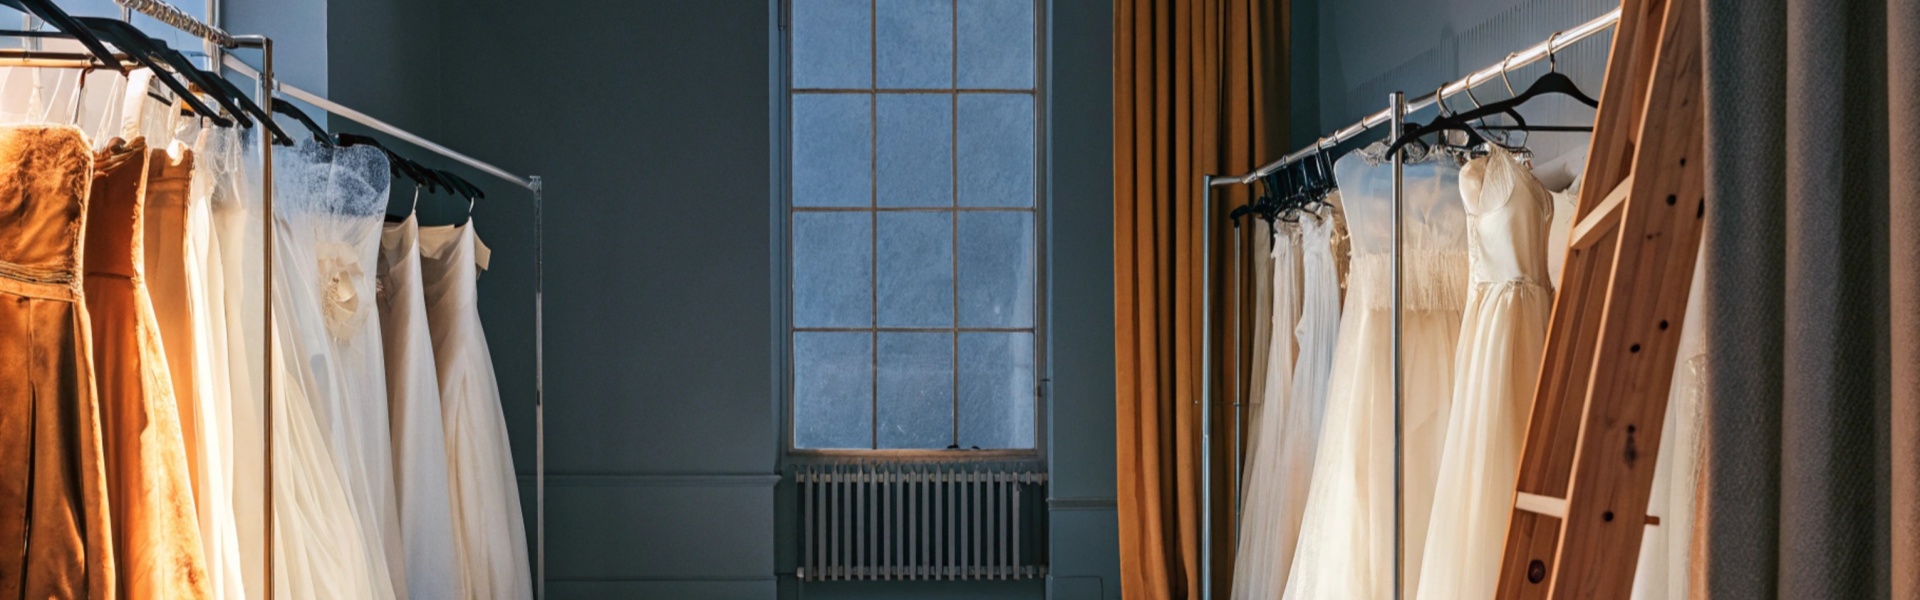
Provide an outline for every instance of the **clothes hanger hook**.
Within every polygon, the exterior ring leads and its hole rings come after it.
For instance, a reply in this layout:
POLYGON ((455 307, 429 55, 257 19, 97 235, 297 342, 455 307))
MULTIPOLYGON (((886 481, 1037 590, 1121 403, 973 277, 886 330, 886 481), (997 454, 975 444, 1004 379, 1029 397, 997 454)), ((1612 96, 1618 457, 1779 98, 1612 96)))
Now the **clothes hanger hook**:
POLYGON ((1452 115, 1453 111, 1446 103, 1445 96, 1445 90, 1446 86, 1442 85, 1435 90, 1434 94, 1439 111, 1439 115, 1443 117, 1452 115))
POLYGON ((1500 65, 1500 73, 1504 85, 1509 92, 1509 98, 1517 96, 1517 92, 1514 89, 1508 76, 1509 65, 1515 54, 1509 53, 1503 60, 1500 65))
POLYGON ((1547 41, 1547 48, 1550 70, 1550 72, 1557 72, 1557 52, 1555 46, 1556 38, 1564 32, 1557 31, 1550 35, 1547 41))

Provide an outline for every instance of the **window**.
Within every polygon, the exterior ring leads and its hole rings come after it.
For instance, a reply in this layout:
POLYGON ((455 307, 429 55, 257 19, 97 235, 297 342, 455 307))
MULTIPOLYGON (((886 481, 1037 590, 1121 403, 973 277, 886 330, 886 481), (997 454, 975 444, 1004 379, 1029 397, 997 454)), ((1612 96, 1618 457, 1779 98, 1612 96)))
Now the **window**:
POLYGON ((1035 449, 1037 442, 1039 327, 1039 165, 1037 0, 790 0, 788 165, 792 446, 798 450, 1035 449))

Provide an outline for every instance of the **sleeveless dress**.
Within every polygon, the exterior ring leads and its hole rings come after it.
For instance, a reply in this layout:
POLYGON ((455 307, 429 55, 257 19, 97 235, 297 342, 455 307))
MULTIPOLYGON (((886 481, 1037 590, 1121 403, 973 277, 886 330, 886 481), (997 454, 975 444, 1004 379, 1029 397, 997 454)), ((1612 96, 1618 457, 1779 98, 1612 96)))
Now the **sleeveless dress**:
POLYGON ((1300 236, 1293 226, 1281 225, 1276 233, 1269 258, 1273 264, 1271 318, 1273 334, 1270 338, 1262 397, 1254 398, 1249 410, 1248 459, 1243 477, 1245 484, 1231 596, 1234 600, 1257 600, 1275 597, 1284 587, 1284 575, 1279 558, 1288 523, 1278 505, 1293 484, 1293 473, 1286 471, 1279 452, 1290 441, 1283 434, 1293 388, 1294 342, 1291 336, 1277 334, 1289 330, 1299 315, 1300 301, 1299 253, 1300 236))
POLYGON ((85 239, 85 289, 93 341, 93 357, 105 455, 120 595, 125 598, 206 598, 210 592, 180 412, 158 324, 144 274, 144 212, 149 196, 162 206, 184 201, 189 164, 175 163, 165 150, 150 149, 141 138, 128 143, 115 138, 95 159, 96 177, 91 190, 85 239))
MULTIPOLYGON (((1335 166, 1353 249, 1347 291, 1330 377, 1324 419, 1300 534, 1284 597, 1290 600, 1365 600, 1393 597, 1395 506, 1392 361, 1392 218, 1391 167, 1371 148, 1342 157, 1335 166)), ((1417 576, 1451 396, 1453 364, 1467 284, 1465 216, 1459 199, 1458 168, 1450 158, 1409 163, 1405 168, 1404 342, 1404 503, 1406 559, 1404 572, 1409 589, 1417 576)))
POLYGON ((0 180, 0 263, 0 565, 0 598, 60 598, 108 600, 118 597, 106 467, 101 436, 105 417, 96 397, 90 323, 82 277, 83 231, 87 228, 89 183, 95 160, 88 141, 76 128, 56 126, 0 126, 0 166, 16 175, 0 180))
POLYGON ((276 152, 276 199, 274 321, 276 326, 273 489, 276 599, 355 598, 394 600, 404 589, 398 547, 396 517, 392 496, 391 460, 386 415, 383 364, 374 305, 373 274, 388 187, 384 155, 370 146, 329 150, 307 141, 293 150, 276 152), (396 535, 392 547, 384 542, 387 530, 396 535))
POLYGON ((1487 156, 1473 160, 1462 169, 1460 190, 1467 211, 1472 280, 1457 351, 1452 404, 1417 592, 1413 598, 1493 598, 1502 559, 1521 449, 1531 411, 1553 299, 1547 249, 1553 199, 1519 158, 1495 146, 1487 156))
MULTIPOLYGON (((228 450, 219 463, 231 483, 226 496, 234 527, 233 552, 238 553, 238 588, 229 582, 223 592, 221 582, 232 579, 214 571, 217 598, 265 598, 267 540, 265 436, 265 346, 264 297, 259 286, 248 283, 264 280, 259 151, 256 137, 237 130, 214 127, 200 152, 195 171, 204 166, 209 180, 212 240, 208 263, 209 281, 220 287, 209 290, 210 314, 216 315, 213 334, 214 363, 223 366, 215 372, 226 390, 224 407, 216 406, 217 414, 226 415, 218 436, 228 450)), ((209 561, 217 561, 218 554, 209 550, 209 561)))
POLYGON ((400 524, 406 555, 408 594, 414 600, 469 598, 467 578, 456 543, 448 466, 450 462, 443 427, 442 408, 423 291, 416 216, 410 215, 401 223, 385 225, 381 240, 378 295, 386 371, 387 408, 392 429, 393 465, 400 512, 400 524))
POLYGON ((455 535, 470 577, 471 598, 483 600, 531 600, 533 593, 523 514, 496 377, 478 312, 477 280, 489 257, 470 225, 420 228, 419 240, 426 305, 438 373, 455 508, 455 535))

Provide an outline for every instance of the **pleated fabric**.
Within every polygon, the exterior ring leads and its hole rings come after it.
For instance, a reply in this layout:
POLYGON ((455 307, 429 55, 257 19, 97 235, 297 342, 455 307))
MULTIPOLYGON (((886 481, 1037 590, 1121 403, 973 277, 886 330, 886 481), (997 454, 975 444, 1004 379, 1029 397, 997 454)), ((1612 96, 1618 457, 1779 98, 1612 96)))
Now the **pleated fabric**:
POLYGON ((152 303, 144 279, 144 206, 147 196, 184 195, 191 164, 178 163, 163 150, 148 148, 142 138, 127 143, 115 138, 95 159, 96 178, 91 190, 86 231, 85 286, 93 340, 93 354, 102 423, 120 591, 127 598, 208 598, 210 593, 178 404, 152 303))
MULTIPOLYGON (((1265 354, 1269 364, 1264 369, 1263 396, 1254 399, 1249 410, 1248 459, 1242 478, 1244 487, 1231 597, 1238 600, 1275 598, 1284 588, 1285 570, 1277 568, 1288 520, 1278 509, 1289 489, 1299 482, 1286 469, 1280 452, 1291 440, 1283 435, 1292 399, 1295 344, 1291 336, 1270 336, 1271 346, 1265 354)), ((1288 224, 1276 233, 1268 262, 1272 263, 1271 328, 1275 331, 1290 331, 1300 316, 1300 233, 1288 224)))
POLYGON ((386 225, 381 238, 378 281, 379 312, 387 375, 387 407, 392 430, 393 467, 406 560, 408 593, 415 600, 471 598, 470 579, 454 524, 456 511, 449 489, 449 449, 444 431, 438 376, 429 329, 421 271, 416 217, 410 214, 404 222, 386 225))
MULTIPOLYGON (((1349 285, 1330 377, 1327 402, 1301 530, 1284 597, 1290 600, 1363 600, 1392 598, 1394 585, 1395 461, 1393 365, 1392 214, 1390 168, 1372 151, 1356 151, 1335 163, 1353 249, 1349 285)), ((1453 386, 1454 353, 1458 343, 1468 277, 1465 217, 1459 197, 1458 168, 1450 159, 1410 163, 1405 169, 1406 243, 1403 277, 1404 472, 1403 477, 1405 561, 1402 575, 1409 588, 1420 579, 1420 548, 1424 547, 1453 386)))
POLYGON ((0 126, 0 167, 10 171, 0 185, 0 257, 0 565, 0 598, 15 600, 55 598, 110 600, 119 597, 105 453, 102 443, 103 415, 95 392, 91 326, 82 280, 83 235, 88 217, 88 192, 94 156, 84 135, 74 128, 49 126, 0 126))
POLYGON ((477 280, 489 254, 469 225, 421 228, 419 236, 422 275, 429 326, 438 375, 455 513, 455 533, 470 578, 471 598, 487 600, 529 600, 533 593, 523 513, 495 373, 478 312, 477 280))
POLYGON ((1538 379, 1553 298, 1547 246, 1553 213, 1552 198, 1519 158, 1495 145, 1488 155, 1471 161, 1462 169, 1460 190, 1467 211, 1471 281, 1455 358, 1453 394, 1415 598, 1492 598, 1497 586, 1520 455, 1538 379))

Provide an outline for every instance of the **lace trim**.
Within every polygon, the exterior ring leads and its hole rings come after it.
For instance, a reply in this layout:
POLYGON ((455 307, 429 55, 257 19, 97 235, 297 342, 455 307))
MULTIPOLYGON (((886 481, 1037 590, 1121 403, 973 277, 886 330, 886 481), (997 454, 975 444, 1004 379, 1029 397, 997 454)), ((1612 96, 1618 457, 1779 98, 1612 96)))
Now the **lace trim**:
MULTIPOLYGON (((1402 299, 1405 310, 1413 312, 1446 310, 1457 311, 1464 309, 1470 285, 1469 261, 1467 252, 1416 252, 1407 252, 1403 257, 1403 277, 1402 299)), ((1389 310, 1393 309, 1392 274, 1392 256, 1388 252, 1352 255, 1348 281, 1349 294, 1357 299, 1360 307, 1375 310, 1389 310)))

